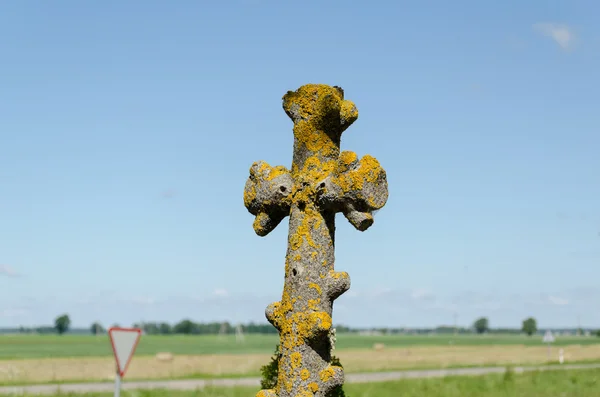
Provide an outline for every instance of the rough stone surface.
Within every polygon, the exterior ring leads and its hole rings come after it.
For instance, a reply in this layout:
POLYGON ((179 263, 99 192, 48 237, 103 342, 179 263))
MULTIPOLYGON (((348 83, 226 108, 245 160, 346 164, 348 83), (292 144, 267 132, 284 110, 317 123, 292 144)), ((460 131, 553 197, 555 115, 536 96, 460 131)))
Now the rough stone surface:
POLYGON ((345 380, 342 368, 330 365, 331 357, 332 308, 334 300, 350 288, 350 279, 347 273, 334 271, 335 214, 341 212, 356 229, 363 231, 373 224, 373 211, 383 208, 388 198, 386 173, 375 158, 366 155, 359 160, 355 153, 347 151, 340 153, 341 134, 358 118, 358 111, 352 102, 345 99, 342 88, 309 83, 283 96, 283 108, 293 122, 294 142, 293 159, 291 171, 282 166, 272 167, 262 160, 253 164, 244 190, 244 203, 250 213, 255 216, 254 229, 259 236, 266 236, 289 214, 289 232, 285 268, 284 288, 281 301, 270 304, 266 310, 266 317, 280 332, 280 347, 279 375, 276 389, 259 391, 256 397, 324 397, 345 380))

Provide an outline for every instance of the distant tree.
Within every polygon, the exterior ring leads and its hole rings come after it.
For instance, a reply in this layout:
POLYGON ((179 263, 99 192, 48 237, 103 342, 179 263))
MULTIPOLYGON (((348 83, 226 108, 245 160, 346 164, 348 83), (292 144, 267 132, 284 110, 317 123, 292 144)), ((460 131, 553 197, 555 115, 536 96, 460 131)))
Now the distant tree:
POLYGON ((145 333, 150 335, 154 335, 159 334, 159 328, 157 324, 155 323, 145 323, 142 328, 145 333))
POLYGON ((60 335, 61 335, 68 331, 69 328, 71 323, 70 319, 68 315, 69 314, 63 314, 55 319, 55 325, 54 327, 56 331, 60 335))
POLYGON ((537 332, 537 324, 536 320, 532 317, 530 317, 522 321, 522 332, 523 332, 529 336, 531 336, 537 332))
POLYGON ((170 324, 164 322, 159 324, 159 333, 163 335, 167 335, 172 333, 172 328, 170 324))
POLYGON ((90 327, 90 331, 93 335, 97 335, 105 332, 105 330, 102 325, 98 322, 94 322, 90 327))
POLYGON ((348 326, 342 325, 336 325, 335 327, 338 334, 341 333, 348 333, 352 331, 348 326))
POLYGON ((56 333, 57 331, 56 327, 54 326, 42 326, 34 329, 33 332, 40 334, 47 334, 56 333))
POLYGON ((278 333, 277 329, 272 325, 270 323, 256 324, 252 322, 244 326, 244 332, 250 334, 254 333, 254 334, 258 333, 259 334, 274 334, 278 333))
POLYGON ((145 334, 156 334, 157 332, 157 328, 156 324, 148 322, 142 322, 138 323, 134 323, 132 326, 133 328, 137 328, 142 330, 145 334))
POLYGON ((483 317, 478 319, 474 322, 473 326, 477 333, 481 334, 487 332, 489 329, 489 322, 487 318, 483 317))
POLYGON ((173 329, 175 333, 180 334, 191 334, 196 333, 197 328, 198 328, 196 324, 190 320, 186 319, 185 319, 175 325, 173 329))

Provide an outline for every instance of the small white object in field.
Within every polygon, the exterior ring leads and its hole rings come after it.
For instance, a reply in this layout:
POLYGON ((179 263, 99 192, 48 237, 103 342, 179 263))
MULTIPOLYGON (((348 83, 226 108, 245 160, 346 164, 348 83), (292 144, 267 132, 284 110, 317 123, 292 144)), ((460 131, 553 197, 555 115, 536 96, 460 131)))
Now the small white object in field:
POLYGON ((236 327, 236 342, 241 343, 242 341, 243 343, 245 339, 242 326, 243 325, 239 324, 236 327))
POLYGON ((382 343, 375 343, 373 347, 373 349, 379 351, 384 349, 385 345, 382 343))
POLYGON ((172 353, 168 352, 158 352, 155 357, 157 361, 165 362, 169 362, 173 360, 174 357, 172 353))
POLYGON ((559 363, 562 364, 563 364, 564 360, 564 350, 561 348, 559 351, 559 363))

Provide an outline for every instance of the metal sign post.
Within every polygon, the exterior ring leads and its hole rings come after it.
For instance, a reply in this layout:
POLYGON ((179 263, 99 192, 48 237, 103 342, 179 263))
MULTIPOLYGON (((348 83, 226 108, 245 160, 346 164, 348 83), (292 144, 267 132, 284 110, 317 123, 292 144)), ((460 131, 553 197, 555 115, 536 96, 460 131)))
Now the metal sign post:
POLYGON ((551 343, 555 341, 555 339, 551 331, 549 330, 547 330, 543 338, 543 342, 546 343, 547 343, 548 349, 547 353, 548 357, 548 360, 550 360, 551 356, 551 343))
POLYGON ((120 397, 121 381, 121 376, 117 365, 117 369, 115 377, 115 384, 114 397, 120 397))

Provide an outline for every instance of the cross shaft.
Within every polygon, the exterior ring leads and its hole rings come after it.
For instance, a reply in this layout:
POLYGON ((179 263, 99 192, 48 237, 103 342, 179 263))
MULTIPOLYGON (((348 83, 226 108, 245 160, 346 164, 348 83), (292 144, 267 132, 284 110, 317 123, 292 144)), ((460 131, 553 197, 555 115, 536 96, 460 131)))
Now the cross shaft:
POLYGON ((277 226, 286 216, 290 216, 285 269, 284 288, 281 301, 270 304, 266 310, 266 318, 278 329, 280 336, 280 353, 278 382, 275 390, 261 390, 256 397, 325 397, 344 380, 342 367, 330 366, 332 348, 329 337, 332 330, 332 315, 333 301, 350 288, 350 279, 347 273, 334 271, 335 214, 341 211, 356 229, 363 231, 373 224, 372 212, 383 207, 388 197, 386 173, 375 158, 368 155, 359 160, 354 152, 340 152, 341 134, 358 118, 358 111, 353 103, 345 99, 342 88, 324 85, 308 84, 283 96, 283 108, 294 123, 294 144, 292 168, 274 167, 262 161, 254 163, 250 169, 250 176, 245 186, 244 201, 249 212, 255 216, 254 229, 258 235, 265 236, 277 226))

